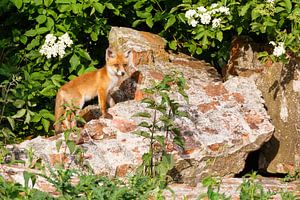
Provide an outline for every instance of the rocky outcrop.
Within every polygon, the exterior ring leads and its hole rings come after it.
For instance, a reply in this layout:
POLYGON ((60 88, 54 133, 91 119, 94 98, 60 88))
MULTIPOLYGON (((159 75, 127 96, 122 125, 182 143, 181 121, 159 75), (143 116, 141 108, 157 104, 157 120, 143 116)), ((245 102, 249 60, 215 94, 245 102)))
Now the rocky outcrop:
MULTIPOLYGON (((81 133, 86 136, 81 145, 85 149, 84 162, 91 167, 94 173, 112 177, 117 176, 121 177, 134 172, 137 166, 141 164, 143 153, 147 152, 149 147, 149 141, 143 137, 135 135, 134 131, 139 129, 138 124, 144 119, 133 117, 134 113, 145 111, 147 107, 139 101, 144 95, 142 89, 151 86, 153 81, 162 80, 163 76, 173 71, 182 72, 186 80, 188 86, 186 91, 189 97, 188 103, 176 93, 172 96, 181 105, 181 109, 187 112, 190 118, 178 117, 175 121, 185 142, 185 148, 181 148, 173 144, 168 147, 168 151, 174 155, 175 161, 175 166, 171 173, 174 181, 191 185, 197 185, 202 178, 209 175, 214 176, 232 177, 244 169, 245 161, 249 153, 258 149, 271 138, 274 128, 264 107, 264 101, 261 97, 261 93, 256 87, 255 83, 252 79, 241 77, 233 78, 223 83, 221 78, 213 67, 202 61, 197 60, 187 55, 169 53, 164 50, 165 41, 159 36, 126 28, 113 27, 110 33, 109 41, 111 46, 133 51, 131 63, 131 76, 124 80, 119 90, 115 90, 114 97, 118 103, 108 110, 114 119, 97 119, 89 121, 81 133)), ((40 158, 51 165, 62 162, 76 168, 76 166, 71 157, 65 155, 67 148, 63 145, 58 152, 55 145, 58 138, 45 138, 39 137, 15 146, 19 149, 32 149, 36 158, 40 158)), ((90 116, 98 114, 96 112, 90 116)))
MULTIPOLYGON (((274 135, 269 142, 264 145, 261 149, 259 159, 259 169, 271 173, 294 173, 295 171, 300 169, 300 116, 300 62, 299 58, 291 58, 288 64, 278 63, 273 63, 269 60, 264 64, 260 63, 257 58, 257 51, 262 51, 262 45, 255 44, 248 38, 242 37, 233 41, 231 51, 231 57, 226 68, 224 76, 227 77, 237 76, 244 77, 252 77, 255 81, 258 88, 262 93, 269 114, 275 127, 275 131, 274 135)), ((263 48, 268 51, 268 46, 263 48)))

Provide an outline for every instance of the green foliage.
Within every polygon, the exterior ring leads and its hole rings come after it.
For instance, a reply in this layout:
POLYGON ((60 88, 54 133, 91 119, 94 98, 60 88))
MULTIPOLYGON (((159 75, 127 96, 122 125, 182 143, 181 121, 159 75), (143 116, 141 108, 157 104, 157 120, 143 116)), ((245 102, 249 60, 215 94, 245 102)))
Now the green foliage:
POLYGON ((277 0, 270 4, 264 0, 245 1, 235 0, 203 0, 199 1, 185 0, 155 0, 151 1, 141 0, 108 1, 96 0, 43 0, 5 0, 0 2, 0 17, 1 21, 0 40, 0 80, 2 96, 1 95, 0 137, 10 140, 14 138, 24 138, 30 135, 36 136, 41 134, 52 135, 54 99, 57 90, 62 84, 76 76, 95 69, 99 63, 103 64, 103 55, 107 46, 107 35, 111 25, 122 26, 128 26, 157 33, 167 39, 169 48, 173 50, 187 52, 212 63, 217 67, 222 67, 228 60, 230 42, 234 36, 243 35, 250 35, 257 41, 266 44, 273 40, 277 44, 283 42, 286 53, 279 56, 269 55, 275 47, 270 45, 270 49, 258 55, 265 61, 270 57, 274 60, 287 61, 291 55, 299 55, 300 34, 300 2, 296 0, 277 0), (59 37, 67 32, 74 43, 65 50, 65 55, 48 58, 39 52, 45 41, 45 36, 49 34, 59 37), (204 7, 208 12, 211 18, 209 22, 203 24, 200 15, 193 16, 198 22, 192 26, 191 19, 186 17, 186 11, 191 10, 198 10, 199 7, 204 7))
POLYGON ((264 189, 261 184, 257 183, 256 180, 257 176, 256 172, 251 173, 253 174, 249 174, 244 177, 243 182, 240 186, 240 199, 243 200, 263 200, 272 199, 271 197, 276 193, 268 191, 266 192, 264 189))
POLYGON ((162 81, 154 84, 154 86, 143 91, 150 96, 145 98, 141 102, 147 105, 147 108, 153 111, 153 115, 148 111, 137 113, 133 116, 137 117, 141 117, 148 120, 142 121, 139 125, 142 129, 136 132, 136 134, 140 135, 150 140, 149 151, 143 155, 143 163, 139 171, 144 175, 152 177, 159 177, 165 181, 168 171, 172 169, 174 165, 172 155, 167 153, 167 144, 172 143, 179 145, 177 146, 183 147, 184 143, 179 130, 174 121, 176 117, 187 117, 187 113, 179 110, 180 104, 170 97, 172 93, 180 93, 184 99, 188 102, 188 97, 184 90, 186 86, 184 77, 178 73, 174 72, 169 75, 165 75, 162 81), (162 131, 165 135, 157 134, 162 131), (156 98, 160 97, 159 100, 156 98))
POLYGON ((221 182, 220 179, 219 179, 212 177, 207 177, 202 180, 202 185, 206 187, 207 187, 207 193, 205 194, 203 194, 198 197, 199 200, 204 198, 208 198, 210 200, 230 200, 230 198, 225 196, 225 194, 220 194, 219 191, 221 182))

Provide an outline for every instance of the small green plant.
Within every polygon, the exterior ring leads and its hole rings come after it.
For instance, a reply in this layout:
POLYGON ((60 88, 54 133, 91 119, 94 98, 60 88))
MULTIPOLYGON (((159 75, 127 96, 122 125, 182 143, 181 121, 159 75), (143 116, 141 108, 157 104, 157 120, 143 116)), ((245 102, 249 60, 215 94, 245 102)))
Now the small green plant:
MULTIPOLYGON (((63 132, 64 138, 63 140, 58 140, 56 143, 56 148, 59 153, 61 147, 64 142, 65 146, 63 154, 67 156, 67 151, 68 149, 68 154, 72 160, 73 161, 74 161, 81 166, 83 166, 83 157, 84 151, 81 147, 76 145, 76 141, 74 141, 71 137, 72 133, 73 135, 75 134, 77 139, 76 140, 80 140, 81 135, 80 134, 81 129, 76 125, 77 123, 75 122, 85 123, 85 121, 81 116, 77 114, 79 109, 80 108, 76 106, 72 103, 67 105, 67 103, 63 105, 65 111, 66 111, 64 115, 60 117, 60 119, 55 123, 60 123, 64 121, 68 121, 69 124, 70 122, 70 128, 66 130, 63 132), (74 125, 76 126, 71 126, 74 125)), ((72 161, 68 164, 71 165, 72 161)), ((61 163, 64 164, 64 162, 61 163)))
POLYGON ((287 182, 291 182, 296 180, 300 180, 300 172, 297 170, 295 170, 295 172, 293 174, 289 173, 282 179, 282 181, 287 182))
POLYGON ((219 192, 220 188, 221 180, 214 177, 207 177, 202 180, 202 185, 206 187, 207 187, 207 193, 205 194, 201 194, 198 198, 198 200, 209 198, 207 199, 211 200, 230 200, 230 198, 225 196, 225 194, 222 194, 219 192))
POLYGON ((275 193, 270 191, 265 191, 262 185, 256 182, 257 177, 257 173, 255 172, 251 173, 253 174, 248 174, 243 177, 243 182, 240 186, 240 199, 243 200, 264 200, 271 199, 274 194, 275 196, 275 193))
POLYGON ((172 93, 180 93, 186 101, 188 101, 188 97, 184 90, 186 86, 185 78, 179 74, 174 72, 171 74, 165 76, 161 82, 154 84, 154 86, 143 91, 149 96, 142 100, 142 103, 146 104, 148 109, 150 109, 152 112, 147 111, 138 113, 133 116, 137 117, 141 117, 149 120, 147 121, 143 121, 138 125, 144 129, 135 133, 149 139, 150 141, 149 148, 149 152, 143 155, 143 163, 139 170, 144 175, 154 177, 160 176, 165 178, 169 170, 173 168, 174 165, 172 155, 168 154, 167 145, 173 143, 183 148, 184 144, 180 134, 180 132, 174 121, 176 117, 187 117, 187 113, 180 110, 180 104, 170 97, 172 93))

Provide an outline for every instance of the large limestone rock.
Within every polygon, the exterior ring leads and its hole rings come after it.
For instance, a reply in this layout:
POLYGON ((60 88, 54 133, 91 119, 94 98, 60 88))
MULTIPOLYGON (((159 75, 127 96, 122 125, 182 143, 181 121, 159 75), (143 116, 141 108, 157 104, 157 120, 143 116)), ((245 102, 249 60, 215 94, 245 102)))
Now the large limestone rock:
MULTIPOLYGON (((121 177, 134 172, 137 166, 141 164, 143 153, 147 152, 149 147, 149 141, 133 133, 139 129, 138 125, 143 119, 131 116, 136 113, 146 110, 146 106, 139 101, 144 95, 141 89, 149 87, 153 80, 158 81, 162 79, 165 74, 169 74, 172 70, 182 72, 187 82, 187 93, 189 97, 189 103, 185 102, 177 93, 172 96, 182 105, 181 109, 189 113, 190 118, 176 118, 175 121, 180 130, 185 142, 184 150, 174 144, 168 145, 168 151, 174 155, 175 161, 175 168, 170 172, 175 181, 193 185, 198 184, 201 178, 210 175, 215 175, 231 177, 240 172, 244 169, 245 161, 249 153, 258 149, 271 138, 274 128, 264 107, 264 101, 261 97, 261 92, 257 89, 254 80, 247 78, 237 77, 222 83, 221 79, 214 68, 203 62, 182 54, 177 55, 164 51, 165 41, 159 36, 126 28, 112 27, 109 39, 110 45, 119 48, 133 50, 132 63, 132 76, 124 81, 120 90, 115 92, 114 97, 118 103, 108 111, 112 114, 113 119, 96 119, 87 123, 82 131, 82 135, 90 135, 84 138, 82 146, 86 151, 84 155, 85 161, 93 170, 97 174, 101 174, 112 177, 117 175, 121 177)), ((52 165, 61 162, 76 167, 72 159, 64 154, 66 147, 62 146, 58 153, 56 149, 57 138, 47 139, 39 137, 30 141, 26 141, 16 146, 20 149, 27 149, 32 148, 37 158, 41 158, 52 165)))
POLYGON ((268 50, 268 47, 262 47, 254 43, 248 38, 242 37, 233 41, 231 51, 231 57, 225 72, 225 77, 231 77, 237 75, 241 77, 254 77, 258 88, 262 93, 269 114, 275 127, 275 131, 274 135, 269 142, 264 145, 261 149, 259 159, 259 169, 271 173, 292 173, 300 169, 300 62, 299 58, 292 58, 288 64, 267 62, 265 64, 261 64, 256 57, 257 51, 268 50))

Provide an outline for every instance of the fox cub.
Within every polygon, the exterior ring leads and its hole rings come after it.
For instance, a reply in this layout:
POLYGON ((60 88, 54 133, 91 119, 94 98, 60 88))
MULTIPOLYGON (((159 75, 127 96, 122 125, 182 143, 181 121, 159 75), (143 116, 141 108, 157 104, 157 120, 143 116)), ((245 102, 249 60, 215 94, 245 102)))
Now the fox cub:
POLYGON ((69 116, 69 119, 65 119, 62 123, 59 122, 61 117, 65 114, 66 110, 64 107, 64 104, 71 105, 78 107, 81 109, 86 101, 90 100, 97 96, 100 108, 102 113, 102 117, 111 119, 112 117, 107 111, 107 103, 113 106, 114 102, 110 95, 111 90, 119 84, 121 77, 127 73, 129 62, 130 50, 124 53, 108 48, 106 51, 106 62, 105 66, 95 71, 89 72, 75 78, 64 85, 58 90, 56 98, 55 111, 55 120, 56 122, 54 126, 56 132, 61 132, 65 129, 68 129, 76 125, 76 121, 69 116))

